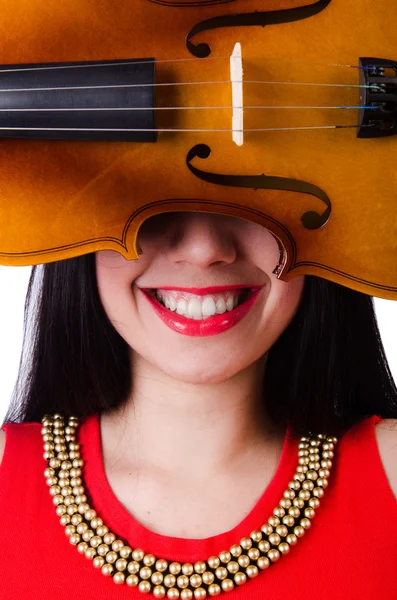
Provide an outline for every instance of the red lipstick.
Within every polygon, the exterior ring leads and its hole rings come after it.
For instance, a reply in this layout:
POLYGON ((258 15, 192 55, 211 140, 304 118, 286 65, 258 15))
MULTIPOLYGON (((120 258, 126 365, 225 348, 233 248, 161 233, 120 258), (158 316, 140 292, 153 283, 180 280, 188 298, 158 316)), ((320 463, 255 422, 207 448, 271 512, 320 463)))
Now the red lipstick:
MULTIPOLYGON (((248 313, 254 305, 262 288, 258 287, 251 287, 248 296, 244 302, 231 311, 220 314, 201 320, 195 320, 187 318, 175 312, 171 311, 164 306, 153 296, 148 293, 148 290, 140 289, 144 296, 164 323, 172 330, 187 336, 208 336, 217 335, 230 329, 241 321, 248 313)), ((199 295, 204 295, 223 291, 239 289, 247 289, 248 286, 241 285, 239 286, 229 286, 206 288, 190 288, 162 287, 157 289, 166 290, 184 291, 199 295)))

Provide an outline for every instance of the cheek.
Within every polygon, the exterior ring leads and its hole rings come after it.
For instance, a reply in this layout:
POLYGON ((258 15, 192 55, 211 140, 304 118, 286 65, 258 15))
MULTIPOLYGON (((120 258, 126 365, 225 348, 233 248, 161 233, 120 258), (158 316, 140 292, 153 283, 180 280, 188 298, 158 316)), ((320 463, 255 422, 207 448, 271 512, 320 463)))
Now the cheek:
POLYGON ((133 282, 141 273, 143 268, 139 260, 130 261, 126 260, 123 256, 114 251, 100 251, 96 253, 96 272, 99 295, 104 308, 110 319, 116 316, 128 306, 131 307, 132 295, 131 286, 133 282))
POLYGON ((274 341, 279 337, 288 326, 297 312, 302 296, 303 292, 305 276, 298 276, 287 283, 281 281, 272 276, 271 288, 265 305, 264 318, 269 328, 269 332, 274 341))

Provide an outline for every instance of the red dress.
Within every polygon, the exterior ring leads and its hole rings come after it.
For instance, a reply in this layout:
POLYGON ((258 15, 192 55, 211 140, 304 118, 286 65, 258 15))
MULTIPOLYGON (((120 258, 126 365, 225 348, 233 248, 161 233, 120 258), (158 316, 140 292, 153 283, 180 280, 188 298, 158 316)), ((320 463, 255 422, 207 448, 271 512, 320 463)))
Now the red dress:
MULTIPOLYGON (((397 600, 397 504, 384 470, 376 442, 374 425, 382 419, 374 415, 349 430, 336 446, 329 485, 308 531, 289 552, 254 579, 227 594, 228 600, 305 600, 317 598, 324 600, 397 600)), ((43 472, 46 467, 40 423, 5 425, 6 441, 4 458, 0 468, 0 500, 1 514, 0 537, 0 597, 5 600, 142 600, 144 595, 135 588, 116 584, 93 567, 92 562, 70 544, 56 513, 43 472)), ((158 557, 185 562, 203 560, 226 549, 265 523, 282 496, 296 470, 298 441, 288 430, 278 468, 270 484, 245 518, 231 531, 200 540, 174 538, 153 533, 138 523, 117 499, 107 481, 102 461, 100 431, 98 414, 81 422, 78 435, 85 463, 83 478, 92 499, 92 505, 110 529, 134 548, 140 548, 158 557)))

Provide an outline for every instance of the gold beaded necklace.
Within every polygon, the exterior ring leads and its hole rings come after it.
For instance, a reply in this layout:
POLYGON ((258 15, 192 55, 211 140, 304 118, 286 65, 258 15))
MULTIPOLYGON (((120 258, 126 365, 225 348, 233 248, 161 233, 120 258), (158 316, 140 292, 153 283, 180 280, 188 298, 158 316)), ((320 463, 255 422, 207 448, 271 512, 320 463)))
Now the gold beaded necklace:
POLYGON ((63 415, 57 414, 43 416, 41 431, 44 443, 44 457, 49 464, 44 472, 57 513, 71 544, 76 546, 78 551, 92 561, 95 568, 100 569, 105 576, 112 576, 114 583, 137 587, 143 594, 152 593, 154 597, 187 600, 213 597, 242 585, 268 568, 290 550, 311 526, 311 521, 327 486, 334 455, 333 451, 338 438, 320 434, 301 437, 298 449, 298 467, 281 500, 266 524, 230 548, 195 564, 174 562, 159 558, 140 549, 133 549, 111 532, 88 503, 82 481, 84 462, 81 458, 80 446, 76 439, 76 433, 79 423, 77 417, 70 417, 65 428, 63 415))

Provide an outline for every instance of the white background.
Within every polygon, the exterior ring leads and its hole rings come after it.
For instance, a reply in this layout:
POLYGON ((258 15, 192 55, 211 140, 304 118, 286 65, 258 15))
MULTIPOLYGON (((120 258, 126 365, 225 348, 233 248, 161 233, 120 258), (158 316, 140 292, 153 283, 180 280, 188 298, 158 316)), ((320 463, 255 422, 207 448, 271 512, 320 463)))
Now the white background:
MULTIPOLYGON (((0 408, 0 427, 7 410, 14 385, 16 380, 22 346, 23 318, 25 299, 31 267, 6 267, 0 266, 0 408)), ((397 382, 397 302, 376 299, 375 303, 380 330, 393 377, 397 382)))

